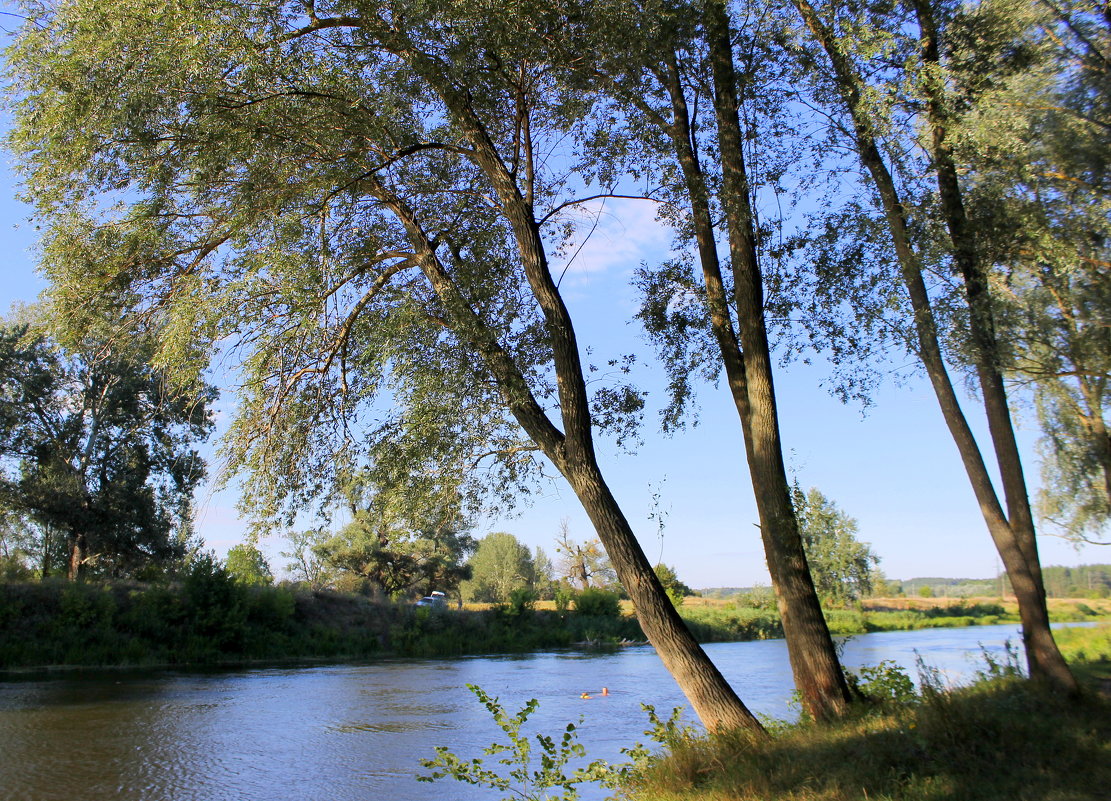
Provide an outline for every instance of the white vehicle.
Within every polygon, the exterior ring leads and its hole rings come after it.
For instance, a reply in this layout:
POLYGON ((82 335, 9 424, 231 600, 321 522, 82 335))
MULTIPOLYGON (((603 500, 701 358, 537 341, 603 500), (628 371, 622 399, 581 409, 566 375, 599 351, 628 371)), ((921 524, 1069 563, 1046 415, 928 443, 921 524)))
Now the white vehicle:
POLYGON ((425 596, 414 603, 419 607, 430 607, 441 608, 446 607, 446 597, 445 593, 438 591, 433 591, 429 596, 425 596))

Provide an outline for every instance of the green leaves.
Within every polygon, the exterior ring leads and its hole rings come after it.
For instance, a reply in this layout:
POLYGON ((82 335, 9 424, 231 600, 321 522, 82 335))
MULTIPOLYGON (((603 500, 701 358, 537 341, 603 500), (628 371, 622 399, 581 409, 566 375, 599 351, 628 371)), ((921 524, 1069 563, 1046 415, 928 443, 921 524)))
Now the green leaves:
POLYGON ((569 772, 569 763, 586 758, 585 748, 577 741, 576 725, 568 723, 559 739, 542 733, 534 735, 539 751, 534 753, 532 739, 522 733, 522 728, 539 706, 537 699, 530 699, 516 714, 510 715, 496 697, 491 697, 477 685, 467 684, 468 688, 485 707, 506 737, 506 743, 493 743, 482 750, 485 755, 500 757, 495 761, 509 770, 487 767, 482 758, 462 759, 446 747, 437 747, 435 759, 422 760, 422 766, 432 771, 431 775, 417 777, 419 781, 431 782, 445 777, 507 793, 503 798, 536 801, 547 799, 575 800, 579 798, 579 785, 597 783, 611 788, 616 775, 606 762, 597 760, 569 772), (548 791, 557 789, 562 791, 556 796, 548 791), (534 754, 539 756, 538 766, 534 754))

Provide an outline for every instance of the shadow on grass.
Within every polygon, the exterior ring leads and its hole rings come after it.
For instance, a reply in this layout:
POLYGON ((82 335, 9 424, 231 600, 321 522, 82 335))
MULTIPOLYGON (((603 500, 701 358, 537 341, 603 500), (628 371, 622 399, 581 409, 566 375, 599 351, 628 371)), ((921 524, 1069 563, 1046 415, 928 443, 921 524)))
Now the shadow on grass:
POLYGON ((1093 693, 1076 702, 1060 698, 1022 679, 999 679, 944 693, 928 693, 920 703, 893 711, 865 713, 832 726, 800 725, 780 728, 769 741, 741 733, 693 740, 673 747, 669 755, 644 773, 632 792, 634 799, 733 799, 743 801, 860 801, 871 798, 898 801, 1092 801, 1111 798, 1111 704, 1093 693))

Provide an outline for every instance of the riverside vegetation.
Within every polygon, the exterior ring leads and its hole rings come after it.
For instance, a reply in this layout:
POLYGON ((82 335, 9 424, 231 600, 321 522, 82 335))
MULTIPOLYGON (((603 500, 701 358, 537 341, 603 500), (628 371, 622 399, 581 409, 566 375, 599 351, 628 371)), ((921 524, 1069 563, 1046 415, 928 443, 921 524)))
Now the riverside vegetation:
MULTIPOLYGON (((605 647, 644 640, 636 617, 623 612, 616 594, 596 589, 561 595, 558 602, 539 604, 527 588, 513 593, 507 603, 467 609, 415 607, 407 603, 376 602, 359 595, 300 589, 291 585, 249 585, 237 582, 218 561, 202 557, 179 581, 148 584, 135 582, 75 583, 58 580, 0 584, 0 670, 60 665, 85 666, 135 666, 213 664, 306 659, 344 660, 390 655, 426 657, 537 650, 575 646, 605 647)), ((1017 621, 1012 604, 966 601, 917 609, 830 609, 827 614, 831 630, 838 634, 1017 621)), ((780 638, 783 632, 774 605, 760 599, 742 598, 735 602, 697 603, 695 598, 678 606, 689 627, 702 642, 780 638)), ((1054 603, 1055 619, 1079 621, 1111 616, 1111 600, 1095 600, 1054 603)))

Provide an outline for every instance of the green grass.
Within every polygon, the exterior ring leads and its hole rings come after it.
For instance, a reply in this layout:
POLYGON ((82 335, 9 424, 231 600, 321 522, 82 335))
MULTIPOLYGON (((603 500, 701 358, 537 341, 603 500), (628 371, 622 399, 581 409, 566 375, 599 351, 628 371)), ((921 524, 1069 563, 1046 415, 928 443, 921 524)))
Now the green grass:
POLYGON ((951 691, 928 690, 913 703, 859 711, 856 716, 832 725, 779 725, 766 740, 746 733, 681 739, 635 775, 625 791, 633 801, 933 801, 1094 801, 1107 798, 1111 780, 1111 705, 1091 690, 1080 702, 1059 697, 1024 679, 1005 676, 982 680, 972 686, 951 691))

